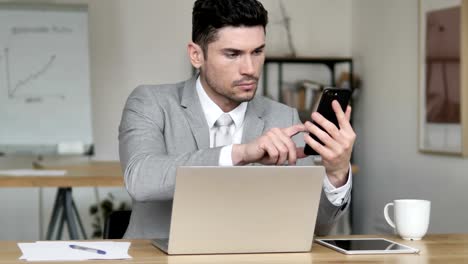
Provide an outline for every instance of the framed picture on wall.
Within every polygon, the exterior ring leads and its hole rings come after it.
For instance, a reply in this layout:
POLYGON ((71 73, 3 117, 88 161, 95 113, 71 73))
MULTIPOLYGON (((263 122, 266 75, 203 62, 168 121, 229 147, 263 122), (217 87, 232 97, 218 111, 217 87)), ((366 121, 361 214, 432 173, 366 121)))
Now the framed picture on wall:
POLYGON ((427 152, 440 154, 467 155, 467 106, 467 76, 466 60, 467 55, 466 40, 468 33, 467 18, 467 10, 468 0, 419 0, 419 54, 418 58, 419 68, 419 149, 423 152, 427 152))

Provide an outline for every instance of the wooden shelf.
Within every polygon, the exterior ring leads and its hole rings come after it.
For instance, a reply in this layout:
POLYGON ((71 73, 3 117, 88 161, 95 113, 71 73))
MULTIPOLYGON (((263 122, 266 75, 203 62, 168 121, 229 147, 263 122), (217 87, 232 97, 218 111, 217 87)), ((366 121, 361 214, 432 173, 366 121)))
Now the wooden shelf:
POLYGON ((282 63, 314 63, 318 64, 337 63, 343 63, 352 62, 352 58, 350 57, 289 57, 273 56, 269 56, 265 58, 265 63, 271 62, 282 63))
MULTIPOLYGON (((279 102, 284 103, 282 92, 283 80, 283 70, 284 64, 318 64, 325 65, 329 69, 330 73, 330 82, 324 85, 336 86, 335 79, 335 67, 337 64, 346 63, 349 65, 350 78, 349 82, 351 91, 354 89, 353 84, 354 84, 353 75, 353 59, 350 57, 297 57, 272 56, 267 56, 265 60, 263 71, 263 95, 266 96, 272 93, 268 93, 269 89, 268 84, 268 66, 272 64, 278 65, 277 76, 277 85, 278 89, 276 98, 279 102)), ((302 113, 301 117, 306 116, 302 113)), ((294 107, 298 107, 296 106, 292 105, 294 107)))

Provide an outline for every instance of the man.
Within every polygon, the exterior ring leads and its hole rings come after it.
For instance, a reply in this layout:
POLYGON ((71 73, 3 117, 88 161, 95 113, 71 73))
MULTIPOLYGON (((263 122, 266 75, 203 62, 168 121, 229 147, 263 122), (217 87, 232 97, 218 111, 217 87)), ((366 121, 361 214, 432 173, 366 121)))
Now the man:
POLYGON ((151 238, 168 236, 175 181, 176 168, 181 165, 216 166, 237 166, 255 163, 269 165, 313 165, 313 158, 304 156, 303 147, 305 141, 320 154, 327 173, 322 194, 315 232, 319 234, 326 234, 349 204, 351 184, 350 158, 355 136, 349 122, 351 110, 348 106, 345 114, 337 102, 332 103, 340 125, 340 129, 317 113, 312 114, 312 119, 326 129, 328 134, 309 122, 301 124, 296 110, 255 94, 265 57, 265 29, 267 22, 267 12, 257 0, 196 0, 193 9, 192 41, 188 45, 188 54, 193 67, 199 70, 199 74, 187 81, 175 84, 152 86, 141 86, 135 89, 127 100, 119 130, 120 158, 124 169, 126 187, 133 200, 132 217, 125 238, 151 238), (324 142, 324 146, 315 141, 305 132, 312 132, 324 142), (227 124, 221 124, 224 118, 227 124))

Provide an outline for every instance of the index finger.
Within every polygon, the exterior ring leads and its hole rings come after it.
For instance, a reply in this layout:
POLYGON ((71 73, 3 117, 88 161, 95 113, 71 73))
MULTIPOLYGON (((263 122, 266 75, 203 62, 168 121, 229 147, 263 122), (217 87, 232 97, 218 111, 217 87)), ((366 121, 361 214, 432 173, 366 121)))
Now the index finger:
POLYGON ((346 116, 337 100, 334 100, 332 103, 332 107, 336 115, 339 125, 340 129, 347 129, 351 128, 349 121, 346 116))
POLYGON ((300 132, 306 132, 307 130, 304 124, 298 124, 282 129, 285 134, 289 137, 291 137, 299 133, 300 132))

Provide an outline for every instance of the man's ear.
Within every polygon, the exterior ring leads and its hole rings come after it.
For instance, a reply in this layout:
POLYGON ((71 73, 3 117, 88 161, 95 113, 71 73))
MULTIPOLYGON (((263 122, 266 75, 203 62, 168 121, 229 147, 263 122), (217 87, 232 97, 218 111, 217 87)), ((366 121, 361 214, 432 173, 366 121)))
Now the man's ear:
POLYGON ((193 42, 190 42, 188 45, 187 49, 190 60, 191 63, 194 68, 198 69, 202 66, 204 62, 204 58, 203 51, 199 45, 193 42))

